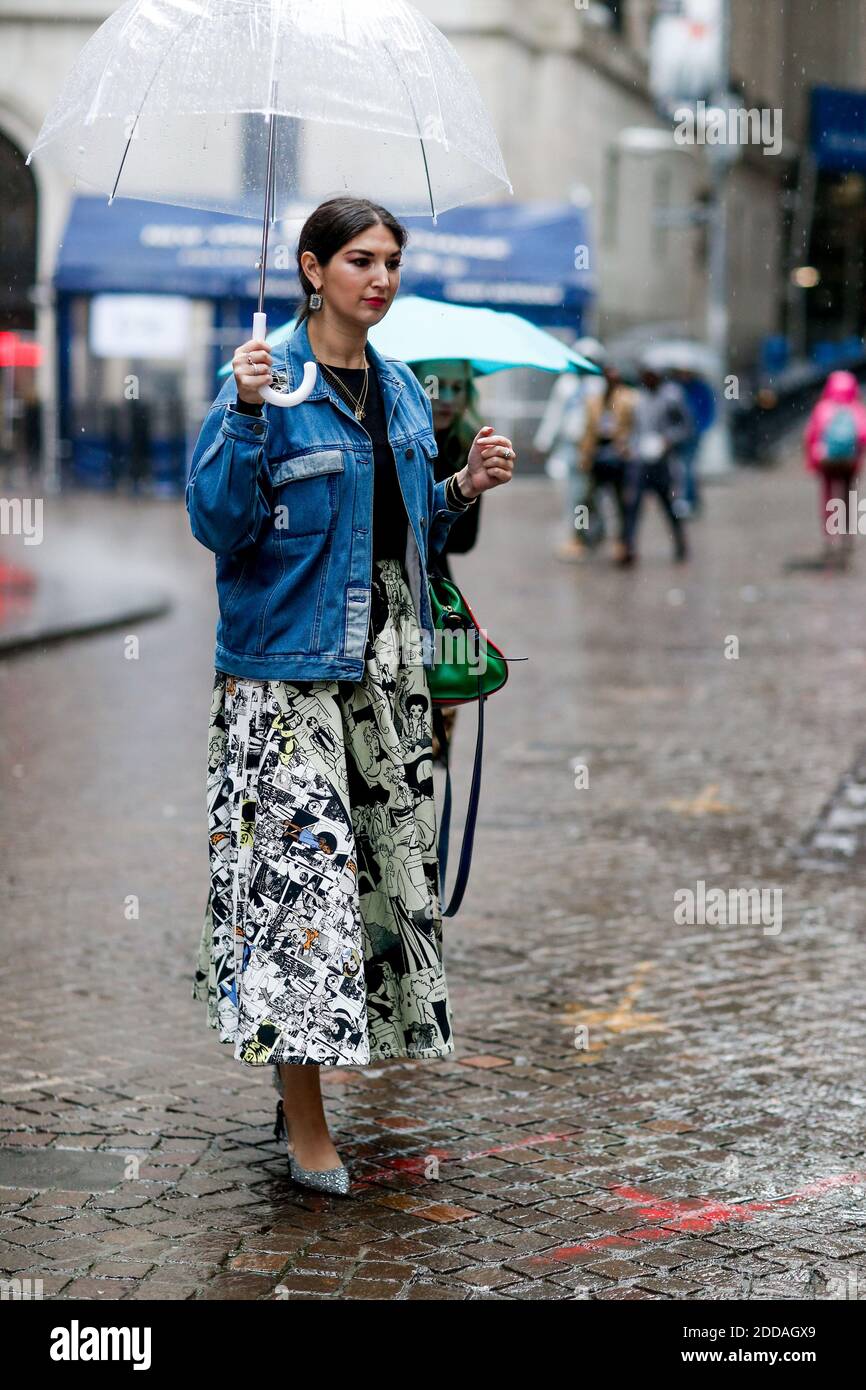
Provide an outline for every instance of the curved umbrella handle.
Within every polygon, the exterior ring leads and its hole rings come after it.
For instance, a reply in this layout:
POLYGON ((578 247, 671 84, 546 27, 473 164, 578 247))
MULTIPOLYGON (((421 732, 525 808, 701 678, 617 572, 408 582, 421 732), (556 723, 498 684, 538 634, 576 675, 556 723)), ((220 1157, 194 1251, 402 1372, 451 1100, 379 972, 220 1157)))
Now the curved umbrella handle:
MULTIPOLYGON (((291 392, 279 392, 268 386, 261 387, 259 393, 263 400, 280 407, 286 408, 299 404, 309 396, 314 387, 317 375, 317 364, 311 360, 304 363, 303 379, 299 387, 291 392)), ((267 333, 267 315, 263 312, 255 312, 253 318, 253 338, 265 341, 267 333)))

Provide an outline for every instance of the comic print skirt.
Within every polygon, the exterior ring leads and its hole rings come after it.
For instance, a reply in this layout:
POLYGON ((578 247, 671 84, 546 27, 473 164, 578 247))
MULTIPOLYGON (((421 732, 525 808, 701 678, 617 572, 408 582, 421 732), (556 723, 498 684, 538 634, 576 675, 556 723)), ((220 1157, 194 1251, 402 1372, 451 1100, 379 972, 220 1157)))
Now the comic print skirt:
POLYGON ((373 565, 370 625, 362 680, 291 683, 215 672, 209 732, 207 788, 210 883, 191 996, 207 1004, 207 1021, 240 1062, 354 1065, 395 1057, 432 1058, 453 1053, 451 1010, 444 971, 431 754, 431 704, 421 660, 407 660, 406 630, 418 621, 404 569, 398 559, 379 559, 373 565))

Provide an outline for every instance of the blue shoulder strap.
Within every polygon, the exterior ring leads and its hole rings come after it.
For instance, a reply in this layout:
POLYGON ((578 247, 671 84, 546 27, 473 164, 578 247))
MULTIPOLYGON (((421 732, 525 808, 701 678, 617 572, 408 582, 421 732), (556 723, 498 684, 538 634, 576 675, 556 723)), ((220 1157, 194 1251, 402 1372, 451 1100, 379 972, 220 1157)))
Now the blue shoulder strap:
MULTIPOLYGON (((460 907, 468 881, 480 795, 483 746, 484 705, 486 697, 481 694, 481 677, 478 681, 478 727, 471 785, 458 869, 450 900, 442 912, 442 917, 453 917, 460 907)), ((444 888, 448 857, 451 809, 452 805, 450 763, 450 752, 441 708, 434 704, 432 714, 433 722, 446 770, 446 783, 439 829, 439 865, 440 897, 444 898, 444 888)))

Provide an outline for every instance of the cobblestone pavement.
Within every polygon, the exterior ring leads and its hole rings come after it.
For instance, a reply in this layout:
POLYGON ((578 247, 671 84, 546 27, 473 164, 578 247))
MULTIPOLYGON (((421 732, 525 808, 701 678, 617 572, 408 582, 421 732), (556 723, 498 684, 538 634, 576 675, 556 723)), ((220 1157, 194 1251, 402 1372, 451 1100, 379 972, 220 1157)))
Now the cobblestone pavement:
MULTIPOLYGON (((546 479, 521 479, 485 502, 479 551, 456 564, 474 608, 509 655, 529 655, 489 705, 485 784, 473 875, 461 914, 444 927, 458 1051, 449 1060, 326 1071, 323 1081, 334 1140, 354 1171, 350 1199, 320 1197, 292 1187, 273 1130, 273 1088, 219 1045, 189 992, 207 878, 204 766, 215 610, 211 557, 191 539, 181 505, 79 497, 46 504, 46 545, 92 548, 177 596, 168 618, 19 656, 0 664, 6 991, 0 1098, 0 1259, 7 1274, 42 1280, 44 1297, 110 1299, 737 1299, 863 1297, 866 1286, 863 838, 866 559, 858 552, 851 574, 785 570, 785 561, 818 548, 817 499, 794 458, 781 471, 748 473, 709 491, 689 566, 673 566, 658 516, 648 513, 639 568, 614 571, 603 558, 575 568, 551 560, 559 501, 546 479), (742 916, 725 926, 716 892, 742 916)), ((465 794, 474 718, 462 710, 457 731, 457 806, 465 794)))

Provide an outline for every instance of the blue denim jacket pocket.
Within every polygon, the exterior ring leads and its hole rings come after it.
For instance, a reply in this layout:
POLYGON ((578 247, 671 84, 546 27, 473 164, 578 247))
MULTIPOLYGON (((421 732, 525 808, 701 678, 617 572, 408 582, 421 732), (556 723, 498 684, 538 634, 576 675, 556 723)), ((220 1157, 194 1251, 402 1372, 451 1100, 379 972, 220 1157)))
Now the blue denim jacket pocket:
POLYGON ((273 517, 275 529, 279 531, 283 540, 293 537, 326 533, 330 531, 340 502, 340 475, 345 472, 344 452, 340 450, 324 449, 270 459, 270 474, 273 496, 273 517))

